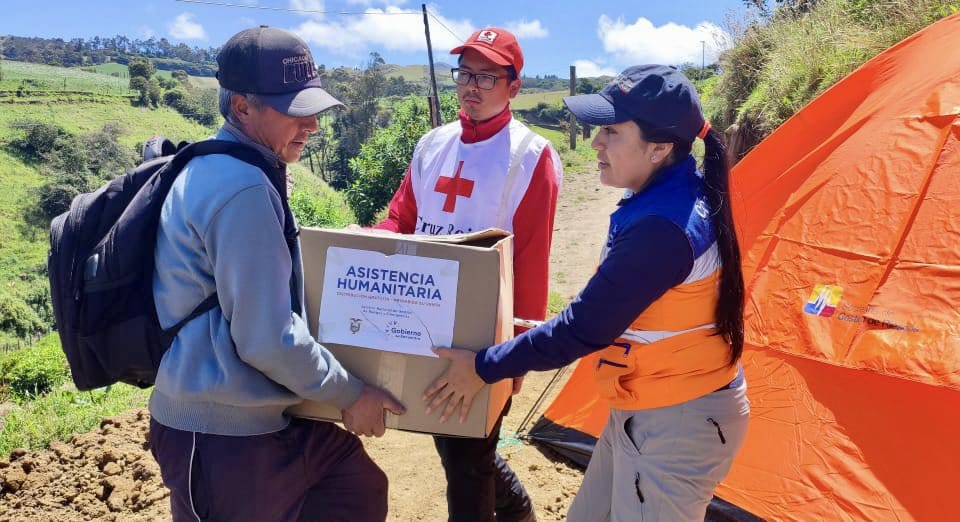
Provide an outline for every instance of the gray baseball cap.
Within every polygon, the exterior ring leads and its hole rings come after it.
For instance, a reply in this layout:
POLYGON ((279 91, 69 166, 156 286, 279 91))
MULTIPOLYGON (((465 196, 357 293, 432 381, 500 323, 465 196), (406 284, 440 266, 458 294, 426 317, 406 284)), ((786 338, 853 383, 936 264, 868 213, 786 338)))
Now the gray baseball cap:
POLYGON ((217 57, 218 69, 217 76, 220 86, 238 93, 254 94, 277 111, 295 117, 312 116, 335 106, 344 106, 322 88, 310 50, 304 41, 292 33, 272 27, 261 26, 241 31, 231 37, 221 49, 217 57))

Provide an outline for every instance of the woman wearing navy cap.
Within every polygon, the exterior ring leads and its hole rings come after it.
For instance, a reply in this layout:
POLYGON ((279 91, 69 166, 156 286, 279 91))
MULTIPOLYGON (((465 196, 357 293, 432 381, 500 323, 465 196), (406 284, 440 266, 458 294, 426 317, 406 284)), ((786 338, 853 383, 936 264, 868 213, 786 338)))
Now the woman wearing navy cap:
POLYGON ((725 477, 745 436, 749 414, 746 385, 739 362, 743 344, 743 283, 739 252, 730 210, 724 145, 703 116, 698 96, 690 81, 673 67, 645 65, 628 68, 599 93, 564 98, 565 105, 582 122, 601 127, 591 146, 597 151, 601 183, 627 190, 613 215, 598 269, 576 299, 554 319, 512 340, 477 352, 437 347, 437 354, 451 360, 451 366, 425 393, 431 411, 447 403, 441 417, 445 419, 461 405, 461 420, 467 413, 474 397, 485 384, 537 370, 556 369, 584 356, 595 369, 599 393, 611 404, 610 416, 593 453, 582 484, 568 514, 568 520, 702 520, 716 485, 725 477), (704 174, 699 173, 690 148, 697 137, 705 141, 704 174))

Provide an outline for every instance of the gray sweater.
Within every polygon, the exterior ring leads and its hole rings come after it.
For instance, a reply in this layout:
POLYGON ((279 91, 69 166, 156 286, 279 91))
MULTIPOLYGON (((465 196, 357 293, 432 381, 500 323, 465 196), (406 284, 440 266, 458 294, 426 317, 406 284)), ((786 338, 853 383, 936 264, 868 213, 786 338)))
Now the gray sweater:
MULTIPOLYGON (((330 403, 343 410, 358 398, 365 384, 342 367, 332 354, 311 337, 305 319, 293 312, 292 302, 303 304, 302 263, 298 241, 292 255, 283 235, 284 215, 280 195, 261 169, 226 155, 210 155, 192 159, 178 177, 163 204, 155 256, 156 268, 153 280, 154 297, 161 325, 167 329, 189 314, 207 295, 217 292, 220 306, 184 325, 163 358, 149 404, 151 414, 159 423, 181 430, 236 436, 262 434, 283 429, 290 421, 282 412, 305 398, 330 403)), ((247 137, 229 125, 218 132, 216 138, 251 143, 247 137)), ((269 149, 258 147, 271 161, 278 161, 269 149)))

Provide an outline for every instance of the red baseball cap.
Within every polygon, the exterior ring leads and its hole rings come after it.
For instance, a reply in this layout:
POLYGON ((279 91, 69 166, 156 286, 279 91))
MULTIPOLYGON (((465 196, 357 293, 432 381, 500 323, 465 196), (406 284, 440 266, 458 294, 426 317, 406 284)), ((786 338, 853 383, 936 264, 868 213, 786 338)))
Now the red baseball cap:
POLYGON ((451 50, 449 54, 461 54, 468 48, 475 50, 498 65, 505 66, 512 66, 519 77, 524 62, 523 54, 515 36, 506 29, 491 27, 476 31, 461 45, 451 50))

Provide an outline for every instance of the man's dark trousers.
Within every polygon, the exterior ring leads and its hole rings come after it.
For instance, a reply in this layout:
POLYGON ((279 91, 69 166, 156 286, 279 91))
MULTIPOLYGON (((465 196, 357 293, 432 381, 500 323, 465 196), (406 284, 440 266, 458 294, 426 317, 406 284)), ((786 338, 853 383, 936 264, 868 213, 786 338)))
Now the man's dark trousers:
POLYGON ((434 436, 434 441, 446 474, 448 513, 450 522, 512 522, 525 519, 533 509, 531 500, 517 477, 507 464, 496 452, 502 420, 510 409, 511 399, 507 403, 490 436, 484 439, 434 436))
POLYGON ((254 436, 235 437, 187 432, 164 426, 151 419, 150 432, 151 450, 161 469, 163 481, 170 491, 173 522, 204 520, 221 521, 333 521, 381 522, 385 520, 387 511, 387 478, 377 465, 368 457, 358 437, 331 423, 293 419, 288 427, 278 432, 254 436))

